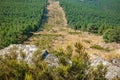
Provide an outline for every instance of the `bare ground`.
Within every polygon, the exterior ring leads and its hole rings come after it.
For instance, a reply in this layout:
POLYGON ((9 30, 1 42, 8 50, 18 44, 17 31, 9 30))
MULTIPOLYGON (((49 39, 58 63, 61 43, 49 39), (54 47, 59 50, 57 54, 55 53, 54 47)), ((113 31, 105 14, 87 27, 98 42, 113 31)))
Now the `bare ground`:
MULTIPOLYGON (((64 11, 60 5, 59 6, 59 1, 56 1, 48 0, 48 4, 50 5, 47 6, 48 14, 46 15, 48 18, 48 19, 44 26, 43 30, 38 32, 34 33, 34 36, 29 39, 30 40, 24 43, 33 44, 34 44, 39 41, 45 39, 39 39, 43 37, 36 37, 36 35, 49 35, 49 36, 53 35, 57 35, 57 36, 53 38, 54 37, 48 37, 52 39, 51 40, 49 43, 46 44, 50 44, 53 50, 54 49, 56 50, 62 48, 64 51, 68 45, 73 47, 74 51, 75 49, 74 44, 77 42, 79 42, 84 45, 86 51, 93 59, 96 56, 101 56, 105 58, 105 59, 109 59, 109 60, 113 58, 118 57, 120 58, 120 44, 114 43, 105 43, 102 38, 102 36, 100 36, 86 32, 78 31, 74 31, 74 30, 69 28, 67 24, 67 20, 66 20, 64 11), (103 49, 92 48, 92 46, 94 46, 97 45, 103 49), (94 53, 94 57, 93 55, 94 53)), ((48 40, 45 37, 46 41, 48 40)), ((38 45, 41 46, 45 46, 43 45, 38 45)))

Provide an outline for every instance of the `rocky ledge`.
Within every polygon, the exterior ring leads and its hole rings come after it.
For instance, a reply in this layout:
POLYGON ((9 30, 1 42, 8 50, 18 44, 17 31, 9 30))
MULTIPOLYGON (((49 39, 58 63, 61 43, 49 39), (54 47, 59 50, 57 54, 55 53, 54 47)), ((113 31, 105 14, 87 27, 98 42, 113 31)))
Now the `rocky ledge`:
MULTIPOLYGON (((19 44, 17 45, 10 45, 10 46, 5 48, 1 50, 0 51, 0 55, 2 55, 4 57, 5 54, 9 54, 16 53, 17 55, 17 59, 20 60, 21 58, 20 54, 21 52, 25 54, 26 56, 24 60, 29 64, 33 63, 32 62, 31 58, 32 58, 34 52, 38 50, 38 48, 34 45, 25 45, 19 44)), ((95 67, 100 64, 102 63, 105 67, 106 65, 108 70, 105 77, 109 80, 111 80, 116 77, 120 78, 120 59, 114 59, 110 62, 106 60, 101 57, 96 57, 95 55, 95 58, 91 60, 91 66, 95 67)), ((49 66, 51 67, 56 66, 56 67, 59 66, 59 61, 57 57, 50 53, 48 53, 45 49, 42 54, 41 52, 42 59, 43 58, 48 65, 49 66)), ((71 63, 70 63, 71 65, 73 64, 71 63)))
POLYGON ((13 54, 13 53, 17 54, 17 58, 20 59, 21 59, 20 53, 24 53, 26 56, 24 60, 29 64, 30 62, 31 64, 31 58, 34 52, 38 50, 38 48, 34 45, 27 45, 17 44, 19 45, 14 44, 12 45, 11 45, 1 50, 0 51, 0 55, 4 56, 6 54, 13 54))
POLYGON ((106 60, 101 57, 98 57, 92 60, 91 61, 91 66, 96 67, 98 67, 96 66, 102 63, 105 67, 106 66, 108 71, 107 72, 105 77, 109 80, 111 80, 116 77, 120 78, 120 59, 114 59, 110 62, 106 60))

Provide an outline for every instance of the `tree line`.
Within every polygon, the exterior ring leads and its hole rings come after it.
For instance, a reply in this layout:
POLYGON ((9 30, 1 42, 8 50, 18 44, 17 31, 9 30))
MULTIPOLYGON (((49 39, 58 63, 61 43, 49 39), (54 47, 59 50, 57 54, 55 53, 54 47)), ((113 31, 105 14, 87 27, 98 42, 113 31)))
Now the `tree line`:
POLYGON ((9 45, 10 44, 22 43, 24 41, 29 37, 33 34, 31 32, 38 30, 39 27, 40 29, 40 22, 44 14, 44 8, 45 10, 47 0, 0 0, 0 48, 4 48, 4 47, 9 45))
POLYGON ((98 34, 103 35, 104 40, 107 42, 118 42, 119 44, 120 40, 120 13, 119 15, 120 11, 120 4, 119 6, 120 1, 118 0, 68 0, 70 1, 66 0, 60 0, 60 4, 63 8, 66 14, 66 17, 68 21, 68 23, 72 28, 77 29, 83 30, 98 34))

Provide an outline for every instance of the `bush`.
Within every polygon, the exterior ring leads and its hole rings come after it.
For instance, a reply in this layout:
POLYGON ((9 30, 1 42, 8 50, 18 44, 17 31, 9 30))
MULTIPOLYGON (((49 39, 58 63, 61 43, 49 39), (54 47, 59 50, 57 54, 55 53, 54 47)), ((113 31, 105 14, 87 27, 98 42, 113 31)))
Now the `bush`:
POLYGON ((111 29, 106 30, 104 34, 103 33, 103 38, 105 42, 116 42, 120 43, 120 28, 118 27, 119 28, 111 29))
POLYGON ((87 30, 92 33, 98 33, 98 27, 96 25, 92 24, 88 24, 88 26, 87 30))
POLYGON ((113 41, 112 32, 113 34, 113 29, 110 29, 106 30, 107 31, 103 34, 103 38, 105 42, 109 42, 113 41))
POLYGON ((72 47, 68 46, 67 49, 68 50, 67 55, 62 49, 58 51, 55 51, 56 55, 58 56, 59 62, 59 66, 57 67, 52 68, 52 69, 48 67, 44 60, 41 60, 40 54, 39 53, 35 53, 33 56, 32 60, 34 64, 29 65, 23 60, 25 59, 19 61, 16 56, 16 54, 9 54, 4 56, 6 57, 0 56, 0 74, 0 80, 105 80, 105 76, 104 67, 99 65, 97 69, 91 68, 89 60, 87 53, 86 53, 84 48, 80 43, 76 43, 75 45, 76 49, 76 52, 80 55, 78 56, 71 57, 72 53, 72 47), (69 53, 70 51, 70 55, 69 53))

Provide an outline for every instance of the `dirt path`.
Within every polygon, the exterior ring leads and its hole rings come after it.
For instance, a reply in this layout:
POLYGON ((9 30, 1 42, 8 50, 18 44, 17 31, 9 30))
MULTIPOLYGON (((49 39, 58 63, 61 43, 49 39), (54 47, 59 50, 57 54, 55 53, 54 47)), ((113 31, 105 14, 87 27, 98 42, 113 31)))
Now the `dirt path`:
POLYGON ((68 45, 69 45, 75 49, 74 44, 77 42, 79 42, 83 44, 85 48, 87 53, 92 54, 93 54, 107 58, 111 58, 111 54, 112 54, 112 58, 113 58, 113 54, 115 54, 114 57, 118 56, 118 53, 120 56, 120 44, 112 43, 107 44, 103 42, 102 36, 100 36, 88 33, 88 32, 75 31, 67 27, 68 25, 67 26, 67 21, 65 17, 65 14, 62 8, 60 7, 59 2, 59 1, 48 0, 48 4, 50 5, 47 6, 48 14, 46 15, 48 18, 48 19, 44 26, 44 29, 43 30, 33 34, 35 35, 29 39, 30 40, 26 42, 29 44, 37 44, 39 46, 44 46, 45 49, 50 43, 49 47, 51 47, 56 50, 60 49, 61 48, 65 50, 68 45))

